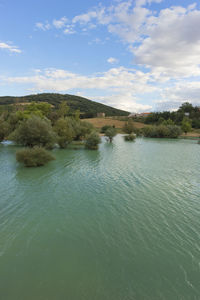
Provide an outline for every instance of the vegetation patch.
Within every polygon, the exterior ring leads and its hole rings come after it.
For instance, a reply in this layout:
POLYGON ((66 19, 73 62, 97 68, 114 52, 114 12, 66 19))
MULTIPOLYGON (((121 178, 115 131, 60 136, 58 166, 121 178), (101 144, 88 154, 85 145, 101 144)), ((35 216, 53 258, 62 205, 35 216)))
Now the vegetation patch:
POLYGON ((124 136, 124 140, 127 141, 134 141, 136 137, 136 135, 132 133, 128 135, 126 135, 124 136))
POLYGON ((33 148, 28 148, 21 150, 19 150, 16 154, 16 158, 18 162, 22 163, 27 167, 37 167, 42 166, 46 164, 50 161, 55 159, 53 155, 43 148, 41 147, 35 147, 33 148))
POLYGON ((151 126, 143 128, 143 134, 145 137, 158 138, 177 138, 181 135, 181 131, 180 127, 179 127, 175 125, 166 125, 168 126, 162 125, 158 125, 160 126, 151 126))
POLYGON ((96 150, 98 149, 98 146, 101 141, 101 140, 98 133, 94 132, 93 132, 89 134, 86 138, 85 146, 87 149, 96 150))
POLYGON ((108 141, 111 142, 112 142, 114 137, 116 136, 117 132, 115 128, 113 127, 111 127, 107 129, 105 133, 105 137, 106 136, 108 141))

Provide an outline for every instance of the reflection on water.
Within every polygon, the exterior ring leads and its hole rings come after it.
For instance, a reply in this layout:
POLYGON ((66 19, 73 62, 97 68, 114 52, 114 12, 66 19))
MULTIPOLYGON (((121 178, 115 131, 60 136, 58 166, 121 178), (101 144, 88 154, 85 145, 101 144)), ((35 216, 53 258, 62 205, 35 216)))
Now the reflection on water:
POLYGON ((0 145, 0 287, 0 299, 5 300, 33 300, 37 299, 46 300, 68 299, 103 300, 140 299, 144 300, 177 299, 191 300, 200 298, 199 280, 200 276, 200 220, 199 216, 200 182, 200 171, 199 146, 196 141, 180 140, 138 139, 132 143, 125 142, 119 134, 110 145, 103 139, 98 151, 89 151, 80 147, 76 151, 70 148, 63 150, 55 149, 52 153, 56 156, 56 160, 41 168, 25 168, 17 163, 15 159, 16 145, 0 145))

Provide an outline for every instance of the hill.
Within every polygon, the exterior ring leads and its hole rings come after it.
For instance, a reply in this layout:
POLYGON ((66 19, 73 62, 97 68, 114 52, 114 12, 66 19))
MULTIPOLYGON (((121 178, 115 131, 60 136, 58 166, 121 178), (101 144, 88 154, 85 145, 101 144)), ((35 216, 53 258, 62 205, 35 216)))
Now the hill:
POLYGON ((45 93, 41 94, 37 94, 25 96, 18 97, 10 96, 6 96, 0 97, 0 105, 6 105, 19 103, 42 102, 47 102, 54 106, 56 109, 62 101, 66 101, 69 107, 73 110, 80 110, 82 116, 87 117, 85 118, 91 117, 95 117, 97 114, 102 112, 106 114, 106 116, 126 116, 130 113, 129 112, 117 109, 97 102, 78 96, 66 94, 45 93))

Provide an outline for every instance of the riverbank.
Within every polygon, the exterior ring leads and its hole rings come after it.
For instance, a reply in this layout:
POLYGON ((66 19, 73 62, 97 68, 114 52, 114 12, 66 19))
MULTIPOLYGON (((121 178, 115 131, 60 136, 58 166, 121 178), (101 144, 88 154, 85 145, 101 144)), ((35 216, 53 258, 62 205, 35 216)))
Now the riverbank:
MULTIPOLYGON (((122 133, 122 128, 123 128, 126 121, 120 120, 110 117, 107 117, 103 118, 88 118, 83 120, 88 122, 92 124, 97 130, 100 130, 103 126, 107 125, 111 126, 115 126, 115 127, 118 131, 118 133, 122 133)), ((192 131, 187 133, 186 135, 184 134, 181 135, 180 138, 189 139, 198 139, 200 136, 200 131, 198 130, 194 130, 192 131)), ((135 128, 140 129, 141 129, 150 125, 148 125, 143 123, 137 122, 133 122, 135 128)))

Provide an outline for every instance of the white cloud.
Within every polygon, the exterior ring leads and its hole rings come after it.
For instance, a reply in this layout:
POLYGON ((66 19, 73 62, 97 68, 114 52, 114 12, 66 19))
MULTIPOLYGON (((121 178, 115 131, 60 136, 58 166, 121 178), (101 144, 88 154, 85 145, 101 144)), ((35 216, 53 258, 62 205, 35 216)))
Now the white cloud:
POLYGON ((167 74, 172 77, 185 77, 196 76, 200 74, 199 61, 200 63, 200 31, 197 29, 200 28, 200 10, 193 10, 180 7, 174 7, 169 9, 165 9, 161 11, 158 17, 153 17, 148 20, 148 24, 146 31, 148 37, 144 39, 139 47, 134 47, 132 50, 135 56, 135 62, 139 64, 146 65, 162 74, 167 74))
POLYGON ((146 112, 151 111, 152 107, 151 105, 147 105, 143 104, 137 102, 137 98, 131 93, 127 92, 120 94, 114 94, 106 96, 93 97, 93 100, 95 100, 107 105, 115 107, 119 109, 120 109, 132 112, 146 112))
POLYGON ((95 11, 91 11, 89 12, 84 14, 78 15, 73 18, 72 23, 87 23, 91 21, 93 19, 97 17, 97 12, 95 11))
POLYGON ((133 54, 135 64, 143 65, 151 69, 157 76, 172 77, 185 77, 196 76, 200 74, 199 62, 200 60, 200 11, 196 7, 196 2, 186 7, 178 6, 174 6, 164 9, 159 12, 152 11, 150 6, 153 2, 159 4, 163 0, 138 0, 134 1, 131 0, 127 1, 118 1, 117 5, 108 7, 99 6, 88 12, 74 17, 72 21, 74 26, 78 23, 88 29, 92 26, 103 25, 107 26, 109 33, 117 35, 127 43, 128 43, 133 54))
POLYGON ((3 42, 0 42, 0 49, 7 50, 12 53, 20 53, 23 51, 18 48, 20 47, 14 46, 14 45, 3 42))
POLYGON ((65 33, 63 34, 73 34, 77 32, 74 30, 74 26, 72 25, 66 25, 66 26, 63 32, 65 33))
POLYGON ((53 20, 53 24, 55 28, 59 29, 65 27, 65 26, 68 21, 68 20, 65 16, 57 20, 55 19, 53 20))
POLYGON ((106 102, 108 105, 112 105, 116 107, 133 111, 146 110, 152 107, 148 105, 146 106, 136 101, 139 101, 141 95, 150 94, 158 90, 151 82, 151 74, 145 73, 132 69, 128 69, 121 67, 118 68, 112 68, 105 72, 88 76, 73 73, 66 70, 54 69, 38 70, 31 76, 12 77, 4 78, 1 80, 7 84, 17 84, 27 85, 30 91, 31 86, 32 91, 39 92, 51 91, 56 92, 73 92, 73 90, 92 91, 96 93, 98 92, 98 95, 95 99, 106 102), (101 96, 103 92, 103 96, 101 96))
POLYGON ((164 0, 136 0, 135 3, 136 6, 143 6, 147 4, 149 4, 149 5, 154 2, 155 3, 160 3, 164 0))
POLYGON ((182 102, 188 101, 196 105, 200 105, 200 86, 198 80, 188 82, 188 80, 176 82, 177 81, 172 81, 168 87, 165 81, 158 82, 154 73, 149 72, 145 73, 134 69, 129 69, 122 67, 117 68, 112 68, 105 72, 101 73, 88 75, 89 76, 74 73, 67 70, 55 69, 35 70, 31 76, 25 76, 1 78, 1 82, 13 85, 23 85, 23 89, 27 84, 28 91, 37 92, 60 92, 77 93, 77 89, 80 94, 88 94, 97 95, 88 98, 119 108, 130 111, 138 112, 143 111, 148 111, 152 109, 152 104, 143 104, 152 97, 160 100, 154 101, 154 107, 161 110, 169 110, 178 108, 182 102))
POLYGON ((49 22, 44 23, 38 22, 35 24, 35 27, 41 30, 46 31, 50 29, 51 28, 51 24, 50 26, 49 22))
POLYGON ((107 62, 111 64, 115 64, 118 63, 118 59, 114 58, 115 57, 111 57, 107 59, 107 62))

